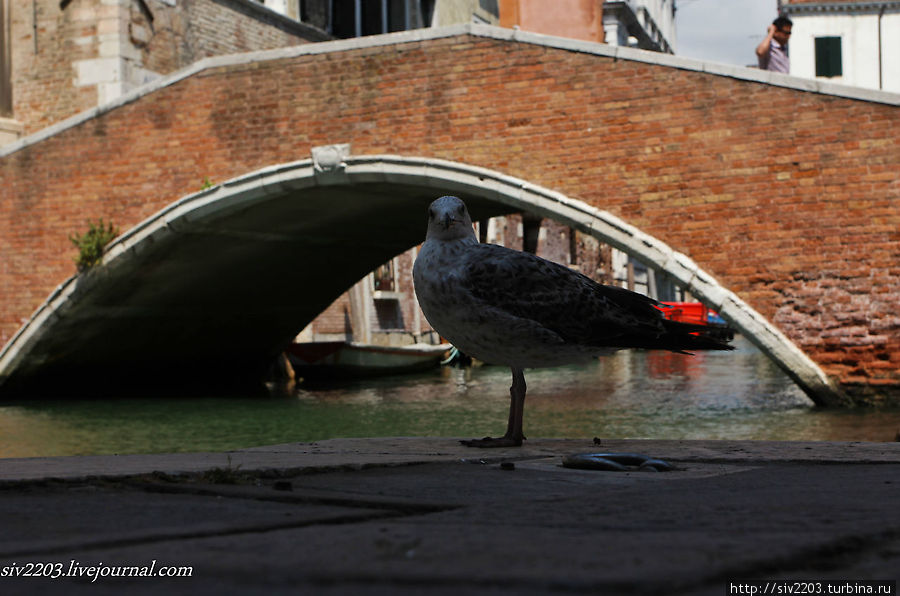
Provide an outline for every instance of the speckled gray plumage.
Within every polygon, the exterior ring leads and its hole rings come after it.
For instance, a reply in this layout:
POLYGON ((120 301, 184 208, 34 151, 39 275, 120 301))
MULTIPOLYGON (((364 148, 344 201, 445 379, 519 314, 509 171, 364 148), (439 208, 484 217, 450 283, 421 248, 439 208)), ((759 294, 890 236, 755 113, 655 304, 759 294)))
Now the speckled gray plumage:
POLYGON ((679 333, 678 342, 673 342, 672 326, 653 305, 654 301, 642 295, 620 288, 602 285, 571 269, 530 254, 495 245, 477 243, 469 221, 467 230, 450 238, 427 237, 417 258, 414 271, 416 293, 426 318, 437 331, 464 352, 487 362, 525 368, 552 366, 581 361, 621 348, 636 347, 682 350, 698 347, 695 336, 679 333))
POLYGON ((648 297, 619 288, 601 285, 575 271, 533 255, 494 245, 478 244, 466 206, 457 197, 440 197, 429 206, 427 235, 413 267, 414 285, 421 308, 432 327, 464 353, 489 363, 508 365, 512 373, 510 411, 506 433, 502 437, 467 440, 462 443, 474 447, 508 447, 521 445, 524 439, 523 418, 526 387, 523 369, 552 366, 583 361, 619 348, 657 348, 678 351, 693 349, 730 349, 727 345, 704 336, 702 327, 667 321, 648 297))

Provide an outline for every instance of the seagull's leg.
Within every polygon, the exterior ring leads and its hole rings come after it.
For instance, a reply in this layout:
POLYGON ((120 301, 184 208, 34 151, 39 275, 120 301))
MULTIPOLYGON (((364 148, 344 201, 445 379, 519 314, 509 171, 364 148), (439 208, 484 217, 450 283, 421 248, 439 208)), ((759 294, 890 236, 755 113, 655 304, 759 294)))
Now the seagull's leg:
POLYGON ((524 371, 520 368, 511 368, 513 382, 510 388, 511 401, 510 412, 510 417, 507 432, 505 436, 513 439, 516 445, 520 445, 524 439, 523 426, 524 402, 527 387, 524 376, 524 371))
POLYGON ((512 384, 510 388, 510 406, 507 431, 503 437, 499 438, 485 437, 481 439, 465 440, 460 442, 466 446, 484 448, 521 446, 524 439, 523 426, 524 403, 526 388, 523 369, 512 367, 512 384))

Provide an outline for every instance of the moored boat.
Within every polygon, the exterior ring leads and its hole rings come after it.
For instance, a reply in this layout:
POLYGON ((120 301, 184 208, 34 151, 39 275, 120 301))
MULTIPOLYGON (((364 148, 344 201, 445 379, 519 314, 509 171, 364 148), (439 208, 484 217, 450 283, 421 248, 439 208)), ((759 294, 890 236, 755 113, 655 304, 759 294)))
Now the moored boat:
POLYGON ((421 343, 402 346, 385 346, 342 341, 316 342, 292 343, 286 351, 287 357, 299 377, 362 377, 404 373, 425 370, 438 366, 451 347, 448 343, 435 345, 421 343))

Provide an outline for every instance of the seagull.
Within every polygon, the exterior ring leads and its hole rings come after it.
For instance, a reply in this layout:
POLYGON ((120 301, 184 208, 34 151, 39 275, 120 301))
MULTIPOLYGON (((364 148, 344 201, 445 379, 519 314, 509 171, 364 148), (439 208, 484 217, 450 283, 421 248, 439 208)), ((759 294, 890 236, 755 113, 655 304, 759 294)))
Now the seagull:
POLYGON ((429 325, 461 351, 487 363, 509 366, 512 374, 507 432, 502 436, 460 441, 473 448, 522 446, 524 401, 526 392, 524 369, 584 362, 623 348, 661 349, 676 352, 704 349, 729 350, 729 345, 703 334, 705 327, 666 320, 654 299, 622 288, 599 284, 586 276, 561 265, 527 253, 492 244, 478 243, 466 205, 459 197, 442 196, 429 205, 426 238, 415 261, 413 274, 416 296, 429 325))

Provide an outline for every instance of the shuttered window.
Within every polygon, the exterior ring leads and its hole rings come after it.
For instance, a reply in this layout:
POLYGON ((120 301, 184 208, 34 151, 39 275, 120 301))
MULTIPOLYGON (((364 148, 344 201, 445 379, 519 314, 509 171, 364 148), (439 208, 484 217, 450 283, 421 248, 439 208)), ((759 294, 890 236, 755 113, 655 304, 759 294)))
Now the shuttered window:
POLYGON ((817 37, 815 40, 815 50, 816 72, 816 77, 837 77, 842 76, 842 60, 841 37, 817 37))

